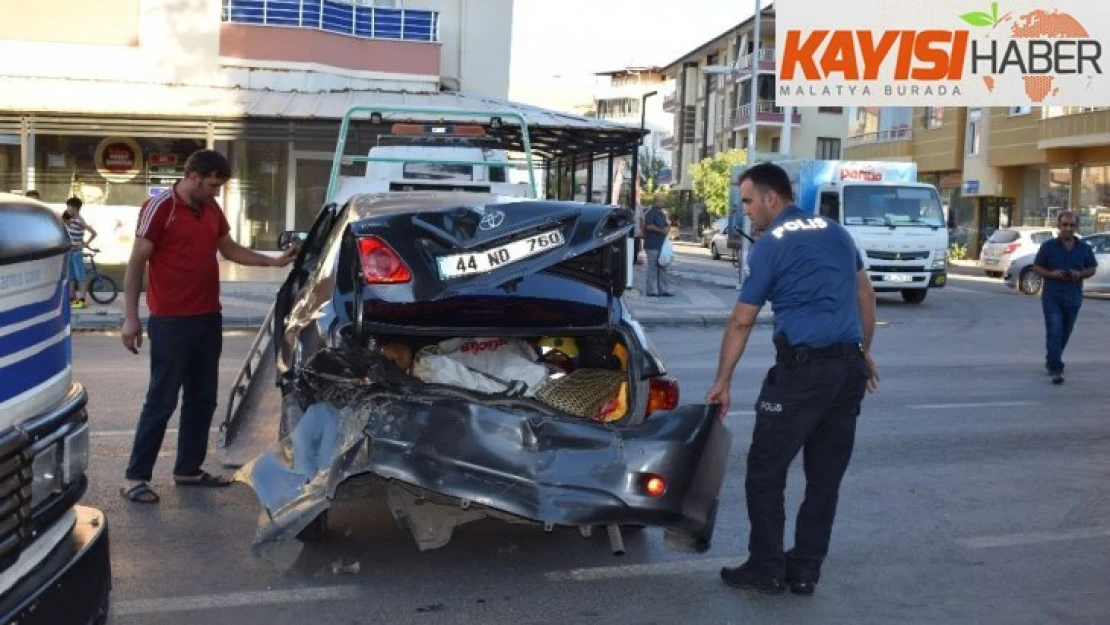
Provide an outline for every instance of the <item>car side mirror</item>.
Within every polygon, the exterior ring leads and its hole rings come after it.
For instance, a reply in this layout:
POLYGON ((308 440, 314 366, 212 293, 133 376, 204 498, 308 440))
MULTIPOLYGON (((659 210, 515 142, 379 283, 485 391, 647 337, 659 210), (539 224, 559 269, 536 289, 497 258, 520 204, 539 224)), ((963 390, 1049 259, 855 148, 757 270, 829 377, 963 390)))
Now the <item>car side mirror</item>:
POLYGON ((280 250, 286 250, 295 245, 300 245, 307 239, 308 233, 304 231, 284 231, 278 235, 277 245, 280 250))

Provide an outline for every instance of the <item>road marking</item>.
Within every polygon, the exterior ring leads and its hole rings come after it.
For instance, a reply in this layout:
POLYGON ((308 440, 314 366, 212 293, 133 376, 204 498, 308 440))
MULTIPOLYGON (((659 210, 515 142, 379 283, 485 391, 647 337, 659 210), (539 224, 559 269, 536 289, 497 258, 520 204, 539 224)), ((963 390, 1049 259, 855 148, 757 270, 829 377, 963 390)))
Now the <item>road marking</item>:
MULTIPOLYGON (((103 430, 101 431, 94 431, 90 432, 90 437, 96 438, 99 437, 131 437, 135 435, 136 430, 103 430)), ((180 430, 177 428, 168 428, 165 433, 168 435, 171 434, 177 434, 180 430)), ((210 433, 215 433, 219 432, 219 427, 214 427, 209 430, 210 433)))
POLYGON ((127 616, 248 607, 318 601, 353 600, 365 597, 365 589, 352 585, 347 586, 268 590, 192 596, 144 599, 125 601, 113 601, 112 614, 116 616, 127 616))
POLYGON ((1035 532, 993 536, 977 537, 959 540, 958 542, 968 547, 975 549, 1029 545, 1052 542, 1110 537, 1110 526, 1100 528, 1085 528, 1045 532, 1035 532))
POLYGON ((722 566, 739 564, 736 557, 730 558, 713 558, 644 564, 571 569, 563 571, 549 571, 543 575, 548 581, 557 582, 569 581, 584 582, 641 577, 682 574, 714 570, 722 566))
POLYGON ((906 406, 909 409, 917 410, 932 409, 956 409, 979 408, 1004 407, 1015 407, 1039 405, 1042 402, 1036 401, 997 401, 995 402, 946 403, 928 404, 919 404, 906 406))

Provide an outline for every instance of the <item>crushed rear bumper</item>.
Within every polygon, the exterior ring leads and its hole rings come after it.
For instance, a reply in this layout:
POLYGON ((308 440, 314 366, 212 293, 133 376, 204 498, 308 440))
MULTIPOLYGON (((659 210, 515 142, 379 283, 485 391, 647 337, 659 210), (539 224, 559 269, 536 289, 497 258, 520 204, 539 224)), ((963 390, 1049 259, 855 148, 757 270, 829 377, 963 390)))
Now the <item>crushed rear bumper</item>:
POLYGON ((285 441, 242 468, 236 477, 254 489, 266 511, 254 543, 255 553, 289 566, 300 549, 296 537, 330 506, 340 485, 355 476, 372 474, 371 489, 384 491, 398 524, 411 530, 421 549, 439 548, 448 542, 456 525, 490 516, 548 526, 589 526, 634 524, 667 528, 670 546, 706 550, 712 535, 718 495, 723 482, 732 434, 716 417, 717 407, 698 405, 655 414, 641 424, 623 427, 529 413, 458 399, 403 398, 382 394, 363 396, 354 408, 338 408, 326 401, 310 405, 285 441), (643 487, 645 476, 661 476, 668 486, 662 496, 652 498, 643 487))

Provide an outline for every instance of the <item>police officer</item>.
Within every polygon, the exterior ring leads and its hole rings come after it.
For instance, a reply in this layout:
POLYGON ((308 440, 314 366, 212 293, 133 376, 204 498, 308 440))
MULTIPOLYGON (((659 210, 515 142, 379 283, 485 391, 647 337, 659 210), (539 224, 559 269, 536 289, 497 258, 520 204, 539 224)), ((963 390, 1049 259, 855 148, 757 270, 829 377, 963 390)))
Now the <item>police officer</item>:
POLYGON ((748 560, 736 568, 722 568, 721 577, 731 586, 781 594, 788 587, 796 594, 813 594, 828 549, 840 484, 852 454, 857 416, 866 391, 876 391, 880 375, 870 355, 875 313, 874 292, 851 236, 838 223, 806 213, 794 205, 790 180, 783 168, 768 163, 751 166, 741 177, 740 193, 746 215, 765 233, 750 249, 750 270, 723 336, 716 378, 706 400, 718 404, 723 415, 729 409, 731 379, 763 304, 770 299, 774 313, 776 362, 766 375, 756 405, 755 425, 748 455, 745 486, 750 528, 748 560), (802 449, 807 487, 797 520, 793 550, 784 553, 784 493, 789 465, 802 449))

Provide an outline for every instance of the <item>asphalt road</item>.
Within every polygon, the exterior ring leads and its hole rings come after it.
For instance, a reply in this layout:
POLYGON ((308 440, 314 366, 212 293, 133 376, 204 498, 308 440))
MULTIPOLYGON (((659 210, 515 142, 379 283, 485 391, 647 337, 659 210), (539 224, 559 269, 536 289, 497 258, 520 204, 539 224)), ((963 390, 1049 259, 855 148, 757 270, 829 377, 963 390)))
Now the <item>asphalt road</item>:
MULTIPOLYGON (((129 505, 117 493, 147 378, 146 359, 123 352, 116 335, 84 334, 74 337, 76 376, 89 387, 93 429, 92 486, 85 502, 106 511, 113 543, 113 624, 488 623, 1106 623, 1109 617, 1110 481, 1110 387, 1105 382, 1110 360, 1110 302, 1086 300, 1068 356, 1068 381, 1054 388, 1043 373, 1043 332, 1037 301, 1011 294, 991 281, 959 278, 918 306, 905 305, 896 297, 882 297, 875 351, 884 379, 881 389, 865 401, 854 458, 844 484, 833 544, 816 597, 766 597, 727 589, 716 576, 720 566, 737 564, 746 553, 743 469, 756 391, 770 359, 770 330, 759 327, 737 373, 728 424, 735 434, 732 461, 712 550, 701 556, 669 552, 654 530, 626 539, 628 554, 614 558, 601 534, 587 540, 569 528, 547 535, 537 529, 488 520, 460 527, 447 548, 421 554, 378 502, 344 502, 333 509, 330 537, 308 549, 291 572, 281 572, 248 552, 259 510, 252 492, 241 484, 221 491, 176 490, 169 484, 175 437, 168 436, 154 482, 164 498, 159 506, 129 505), (356 573, 333 572, 338 563, 360 565, 356 573)), ((651 334, 682 386, 683 403, 700 402, 714 373, 719 330, 672 329, 651 334)), ((226 390, 252 337, 234 334, 226 339, 221 375, 226 390)), ((792 519, 804 486, 797 463, 788 490, 788 519, 792 519)))

